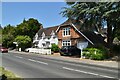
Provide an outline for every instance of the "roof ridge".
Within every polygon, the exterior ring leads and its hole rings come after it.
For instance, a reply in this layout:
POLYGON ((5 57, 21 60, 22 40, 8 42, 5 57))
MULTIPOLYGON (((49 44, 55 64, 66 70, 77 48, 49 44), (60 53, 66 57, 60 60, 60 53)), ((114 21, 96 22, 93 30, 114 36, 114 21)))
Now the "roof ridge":
POLYGON ((42 29, 54 28, 54 27, 58 27, 59 25, 55 26, 53 26, 44 28, 42 29))

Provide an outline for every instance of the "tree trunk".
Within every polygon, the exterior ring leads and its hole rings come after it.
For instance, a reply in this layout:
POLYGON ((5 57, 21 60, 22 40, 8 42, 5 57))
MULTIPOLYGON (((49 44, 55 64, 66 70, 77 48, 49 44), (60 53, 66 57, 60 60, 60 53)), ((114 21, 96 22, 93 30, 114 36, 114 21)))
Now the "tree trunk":
POLYGON ((112 45, 113 40, 112 42, 113 39, 112 34, 112 22, 109 20, 107 20, 107 44, 109 49, 111 49, 112 45))

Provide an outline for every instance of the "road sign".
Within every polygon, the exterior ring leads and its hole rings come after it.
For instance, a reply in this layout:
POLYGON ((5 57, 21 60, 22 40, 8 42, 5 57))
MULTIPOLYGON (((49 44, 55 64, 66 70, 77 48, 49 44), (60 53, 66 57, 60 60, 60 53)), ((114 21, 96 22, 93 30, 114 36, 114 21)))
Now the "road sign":
POLYGON ((78 47, 81 51, 81 58, 83 58, 82 50, 88 46, 88 42, 81 42, 77 43, 77 49, 78 47))

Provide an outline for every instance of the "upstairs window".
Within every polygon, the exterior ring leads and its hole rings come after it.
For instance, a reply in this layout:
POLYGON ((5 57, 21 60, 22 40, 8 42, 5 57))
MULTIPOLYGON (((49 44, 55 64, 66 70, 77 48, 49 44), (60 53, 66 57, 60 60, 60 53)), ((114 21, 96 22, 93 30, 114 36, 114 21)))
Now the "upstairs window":
POLYGON ((68 28, 63 28, 63 36, 70 36, 70 27, 66 27, 68 28))

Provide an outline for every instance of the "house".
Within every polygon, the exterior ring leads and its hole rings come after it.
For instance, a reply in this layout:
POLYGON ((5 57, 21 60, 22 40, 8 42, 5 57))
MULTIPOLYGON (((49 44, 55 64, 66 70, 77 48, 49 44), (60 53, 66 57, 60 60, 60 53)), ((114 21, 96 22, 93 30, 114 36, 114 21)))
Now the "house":
POLYGON ((80 24, 77 24, 76 21, 68 19, 67 21, 60 25, 56 31, 56 32, 58 36, 58 45, 61 49, 62 46, 76 46, 81 49, 85 48, 89 45, 97 45, 102 44, 106 45, 106 44, 103 37, 102 38, 101 34, 93 32, 94 31, 89 31, 83 30, 82 32, 80 24))
POLYGON ((32 42, 34 43, 38 42, 37 43, 36 47, 37 46, 40 48, 51 47, 51 44, 58 44, 59 48, 61 48, 63 46, 75 46, 79 48, 80 49, 86 48, 89 44, 90 45, 105 44, 104 39, 100 34, 90 31, 84 31, 86 30, 82 31, 81 28, 80 30, 81 26, 77 24, 75 20, 68 19, 67 21, 58 26, 46 28, 44 28, 38 31, 38 33, 36 33, 35 38, 36 39, 32 42))
POLYGON ((55 31, 57 30, 58 26, 53 26, 55 27, 44 28, 40 29, 36 34, 33 40, 33 44, 34 46, 32 47, 43 48, 47 48, 51 47, 52 44, 54 44, 58 45, 58 39, 55 31))

